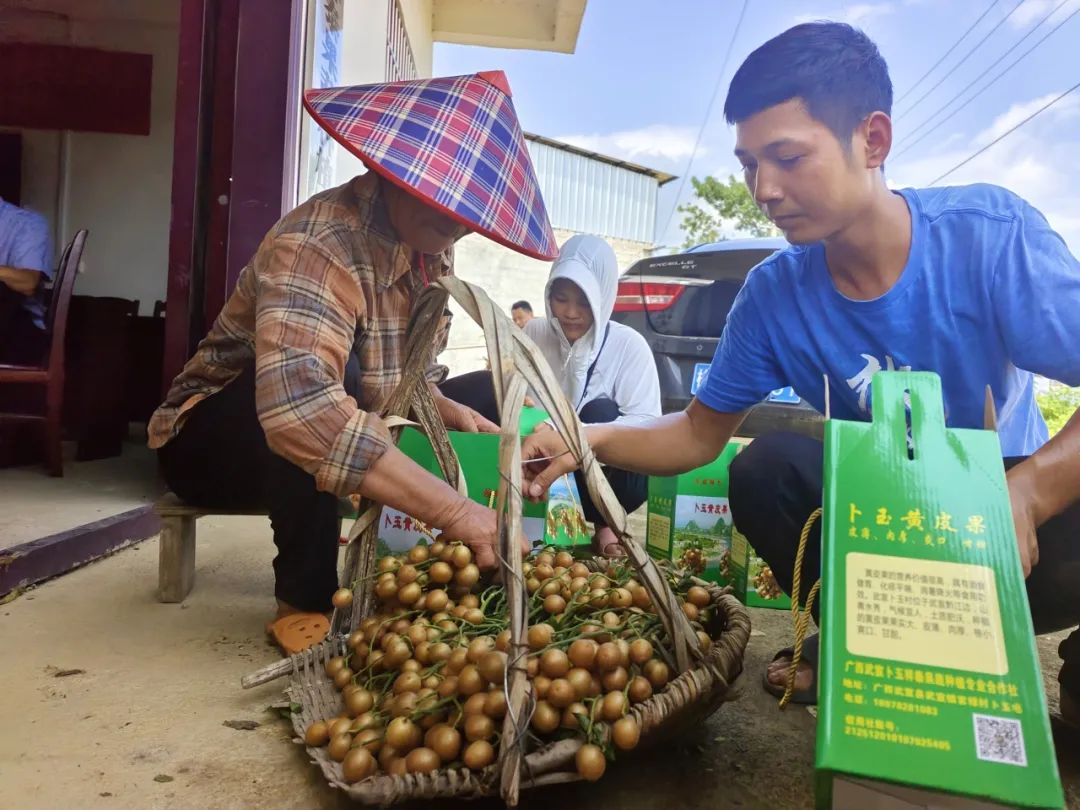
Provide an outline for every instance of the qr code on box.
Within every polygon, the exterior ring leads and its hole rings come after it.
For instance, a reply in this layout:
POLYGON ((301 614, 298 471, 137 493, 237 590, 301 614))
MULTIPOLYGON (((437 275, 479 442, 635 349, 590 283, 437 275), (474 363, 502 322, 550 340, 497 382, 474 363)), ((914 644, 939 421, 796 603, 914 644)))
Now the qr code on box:
POLYGON ((1013 719, 973 714, 977 758, 982 760, 1025 767, 1027 763, 1021 723, 1013 719))

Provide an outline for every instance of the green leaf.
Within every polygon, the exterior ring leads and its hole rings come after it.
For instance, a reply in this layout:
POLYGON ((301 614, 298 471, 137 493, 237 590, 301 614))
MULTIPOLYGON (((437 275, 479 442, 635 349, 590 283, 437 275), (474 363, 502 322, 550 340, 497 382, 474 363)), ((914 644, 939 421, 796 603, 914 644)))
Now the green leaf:
POLYGON ((696 198, 691 202, 677 209, 683 215, 682 226, 687 238, 685 247, 703 243, 719 241, 725 238, 724 229, 733 229, 737 234, 757 237, 774 236, 779 233, 753 198, 746 184, 732 175, 725 181, 709 175, 703 179, 690 178, 696 198))
POLYGON ((1071 388, 1061 385, 1052 384, 1051 388, 1045 393, 1038 394, 1036 398, 1041 411, 1046 422, 1051 436, 1058 432, 1080 407, 1080 388, 1071 388))

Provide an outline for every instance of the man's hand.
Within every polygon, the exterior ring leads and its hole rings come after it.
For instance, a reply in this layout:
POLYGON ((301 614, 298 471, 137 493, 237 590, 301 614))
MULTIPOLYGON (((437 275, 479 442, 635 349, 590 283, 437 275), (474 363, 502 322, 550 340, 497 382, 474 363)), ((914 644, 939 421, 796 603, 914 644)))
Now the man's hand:
POLYGON ((1037 491, 1032 468, 1025 460, 1007 472, 1007 479, 1018 548, 1025 578, 1029 576, 1033 568, 1039 562, 1039 550, 1037 536, 1039 521, 1037 517, 1037 491))
MULTIPOLYGON (((498 544, 497 516, 495 511, 471 501, 462 501, 456 514, 443 528, 443 537, 449 540, 461 540, 473 551, 475 564, 482 570, 494 568, 499 563, 496 551, 498 544)), ((525 556, 529 551, 529 544, 522 535, 519 540, 521 552, 525 556)))
POLYGON ((559 433, 553 430, 539 430, 539 424, 535 432, 525 439, 522 449, 524 497, 536 501, 542 498, 550 485, 566 474, 574 471, 579 466, 559 433))
POLYGON ((24 296, 30 296, 35 292, 41 281, 43 273, 35 270, 17 268, 6 266, 0 266, 0 281, 14 292, 24 296))
POLYGON ((468 432, 499 433, 500 427, 484 417, 477 411, 440 395, 435 395, 434 400, 440 416, 447 429, 468 432))

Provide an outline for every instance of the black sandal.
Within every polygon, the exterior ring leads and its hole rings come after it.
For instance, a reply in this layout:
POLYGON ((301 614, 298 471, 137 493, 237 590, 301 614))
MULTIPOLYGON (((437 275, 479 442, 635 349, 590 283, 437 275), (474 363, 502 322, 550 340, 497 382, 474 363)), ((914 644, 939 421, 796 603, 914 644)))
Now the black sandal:
MULTIPOLYGON (((810 665, 813 671, 813 676, 810 686, 804 689, 794 689, 789 703, 804 705, 816 705, 818 701, 817 679, 819 651, 819 633, 814 633, 807 636, 803 643, 801 661, 810 665)), ((786 690, 785 686, 772 683, 768 679, 767 669, 762 676, 762 682, 765 689, 768 693, 778 698, 782 698, 786 690)), ((792 659, 794 655, 794 647, 787 647, 776 653, 772 660, 774 662, 782 658, 792 659)))

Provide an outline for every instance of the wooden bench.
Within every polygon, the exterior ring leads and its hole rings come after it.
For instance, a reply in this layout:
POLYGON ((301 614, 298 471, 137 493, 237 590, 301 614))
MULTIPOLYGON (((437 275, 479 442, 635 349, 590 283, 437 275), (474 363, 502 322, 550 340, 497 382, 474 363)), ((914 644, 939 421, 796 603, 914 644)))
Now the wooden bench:
MULTIPOLYGON (((196 521, 199 517, 210 515, 237 516, 268 516, 267 510, 236 510, 214 509, 189 505, 170 491, 156 502, 154 509, 161 522, 159 546, 159 575, 158 600, 165 603, 181 603, 191 591, 194 584, 196 521)), ((353 516, 352 506, 346 498, 339 502, 339 518, 353 516)))
POLYGON ((159 544, 159 575, 158 600, 165 603, 181 603, 191 591, 194 585, 196 521, 199 517, 209 515, 267 516, 266 510, 229 510, 201 508, 189 505, 170 492, 157 501, 154 508, 161 521, 161 530, 159 544))

